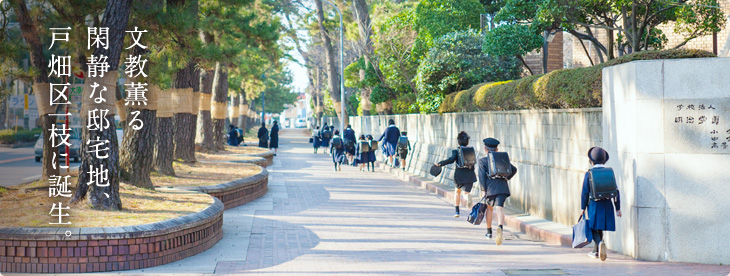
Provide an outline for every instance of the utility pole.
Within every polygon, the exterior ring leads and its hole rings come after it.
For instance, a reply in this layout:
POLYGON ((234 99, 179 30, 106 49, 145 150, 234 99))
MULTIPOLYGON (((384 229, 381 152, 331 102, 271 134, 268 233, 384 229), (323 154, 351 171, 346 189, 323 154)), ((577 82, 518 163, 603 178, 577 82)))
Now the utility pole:
POLYGON ((340 80, 341 112, 342 118, 340 118, 340 131, 344 131, 344 124, 346 113, 345 91, 344 86, 344 78, 343 55, 343 50, 344 52, 343 43, 343 22, 342 15, 340 9, 336 5, 331 2, 327 0, 321 0, 324 2, 329 4, 333 6, 338 13, 340 20, 340 26, 339 30, 340 40, 340 80))

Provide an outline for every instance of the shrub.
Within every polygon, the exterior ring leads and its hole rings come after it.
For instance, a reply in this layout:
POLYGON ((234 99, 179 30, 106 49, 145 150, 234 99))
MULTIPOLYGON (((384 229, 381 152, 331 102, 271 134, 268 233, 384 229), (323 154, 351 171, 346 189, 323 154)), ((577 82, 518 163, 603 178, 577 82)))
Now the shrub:
POLYGON ((640 52, 623 56, 591 67, 583 68, 556 70, 544 75, 529 76, 515 81, 496 82, 476 85, 469 89, 447 95, 438 112, 457 112, 464 111, 465 102, 470 102, 474 104, 474 110, 508 110, 531 109, 600 107, 602 103, 602 68, 638 60, 716 57, 711 52, 698 50, 674 49, 662 51, 656 50, 640 52), (475 93, 470 92, 474 87, 478 87, 475 93))
POLYGON ((0 130, 0 143, 5 144, 11 144, 19 142, 32 142, 36 140, 35 135, 39 134, 43 131, 38 128, 31 130, 21 130, 15 131, 14 129, 10 129, 0 130))

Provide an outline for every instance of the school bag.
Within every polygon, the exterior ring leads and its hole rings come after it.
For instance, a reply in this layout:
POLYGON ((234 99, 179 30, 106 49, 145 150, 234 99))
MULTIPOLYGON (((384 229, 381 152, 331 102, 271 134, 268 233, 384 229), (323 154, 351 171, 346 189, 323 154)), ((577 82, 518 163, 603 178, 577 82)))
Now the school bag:
POLYGON ((370 148, 370 151, 374 151, 378 149, 379 148, 378 145, 378 141, 376 140, 371 140, 369 141, 370 145, 369 144, 370 148))
POLYGON ((408 137, 404 136, 400 136, 398 141, 397 144, 397 148, 400 150, 407 150, 408 148, 408 137))
POLYGON ((341 149, 343 145, 342 138, 338 137, 335 137, 332 141, 332 146, 337 149, 341 149))
POLYGON ((370 144, 366 141, 360 141, 360 152, 364 153, 369 152, 371 151, 370 144))
POLYGON ((616 182, 614 173, 612 169, 608 167, 596 167, 589 170, 589 178, 590 198, 596 201, 615 198, 618 193, 618 190, 616 182))
POLYGON ((324 139, 331 139, 332 137, 332 132, 328 130, 325 130, 322 135, 324 139))
POLYGON ((476 157, 476 153, 473 147, 459 147, 458 150, 457 167, 460 168, 465 168, 472 169, 476 163, 477 161, 476 157))
POLYGON ((350 149, 354 149, 355 145, 355 141, 348 139, 346 139, 345 142, 345 148, 349 150, 350 149))
POLYGON ((490 151, 488 155, 488 176, 491 178, 506 178, 512 175, 512 167, 509 158, 508 154, 505 152, 500 152, 490 151))

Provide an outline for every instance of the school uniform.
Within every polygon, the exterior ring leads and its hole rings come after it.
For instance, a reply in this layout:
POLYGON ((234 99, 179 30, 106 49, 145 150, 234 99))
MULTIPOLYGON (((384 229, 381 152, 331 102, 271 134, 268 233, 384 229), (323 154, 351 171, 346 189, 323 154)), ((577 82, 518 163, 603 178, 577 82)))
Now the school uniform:
POLYGON ((278 135, 279 129, 277 124, 274 124, 272 127, 270 134, 270 137, 269 148, 278 148, 278 135))
MULTIPOLYGON (((345 162, 346 157, 344 151, 344 147, 338 149, 334 147, 330 147, 330 152, 332 155, 333 163, 337 163, 341 164, 345 162)), ((340 138, 339 134, 332 137, 334 138, 340 138)))
POLYGON ((344 136, 345 150, 346 152, 351 155, 355 155, 356 151, 355 146, 349 147, 346 146, 349 144, 356 143, 357 139, 354 131, 350 128, 345 128, 344 133, 343 138, 344 136))
POLYGON ((407 155, 411 149, 411 145, 409 140, 407 143, 407 147, 403 148, 399 148, 398 150, 398 154, 399 158, 404 159, 408 156, 407 155))
POLYGON ((268 138, 269 133, 267 129, 265 127, 261 127, 258 131, 258 135, 257 136, 259 139, 259 147, 264 148, 268 148, 268 142, 269 136, 268 138))
MULTIPOLYGON (((356 148, 358 163, 362 163, 364 164, 370 162, 370 157, 369 159, 370 153, 371 152, 362 152, 362 148, 360 144, 362 142, 368 142, 364 140, 358 140, 356 143, 356 148)), ((372 153, 372 148, 371 151, 372 153)))
MULTIPOLYGON (((321 144, 320 146, 325 148, 329 147, 331 138, 327 139, 328 138, 324 138, 324 134, 325 130, 323 128, 320 132, 321 144)), ((328 127, 327 125, 326 127, 328 127)))
POLYGON ((312 133, 313 141, 313 146, 315 149, 320 147, 321 145, 321 139, 319 135, 319 131, 318 130, 314 130, 312 133))
POLYGON ((371 149, 368 153, 368 161, 374 164, 374 163, 376 160, 376 154, 375 154, 377 149, 373 148, 372 145, 372 140, 370 140, 368 141, 371 149))
POLYGON ((510 196, 510 190, 507 182, 516 175, 518 169, 511 164, 512 174, 504 178, 490 178, 488 169, 489 157, 481 157, 478 162, 478 172, 481 189, 486 192, 487 199, 487 203, 492 206, 496 206, 503 207, 505 202, 506 198, 510 196))
MULTIPOLYGON (((617 189, 616 197, 612 200, 609 199, 596 201, 590 198, 589 172, 586 172, 583 183, 581 199, 581 209, 584 210, 587 208, 586 212, 587 218, 587 226, 592 230, 615 231, 615 216, 614 209, 619 212, 620 208, 620 194, 617 189)), ((605 165, 597 164, 593 167, 603 167, 605 165)))
MULTIPOLYGON (((464 191, 468 193, 471 192, 473 185, 477 180, 476 176, 474 172, 474 168, 459 168, 457 167, 454 172, 453 179, 455 183, 457 188, 464 189, 464 191)), ((453 149, 450 157, 437 163, 440 166, 444 166, 453 163, 457 162, 458 158, 458 149, 453 149)))
POLYGON ((238 146, 238 142, 239 138, 238 135, 238 131, 234 128, 232 129, 230 129, 228 133, 228 144, 232 146, 238 146))
POLYGON ((399 129, 393 124, 389 125, 383 133, 378 139, 378 141, 383 141, 384 153, 387 156, 391 156, 396 154, 396 149, 397 143, 401 133, 399 129))

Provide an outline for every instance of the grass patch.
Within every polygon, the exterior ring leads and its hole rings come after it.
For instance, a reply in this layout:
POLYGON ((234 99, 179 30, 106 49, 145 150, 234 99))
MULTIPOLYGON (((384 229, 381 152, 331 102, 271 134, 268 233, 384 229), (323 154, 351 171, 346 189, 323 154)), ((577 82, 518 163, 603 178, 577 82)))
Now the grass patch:
MULTIPOLYGON (((65 197, 50 198, 46 182, 38 181, 36 182, 13 187, 0 193, 0 207, 3 211, 3 215, 0 219, 0 227, 104 227, 137 225, 157 222, 201 211, 212 204, 213 200, 210 196, 205 194, 181 191, 171 191, 164 189, 153 191, 132 186, 124 183, 120 183, 120 193, 122 201, 123 210, 111 212, 91 209, 85 202, 72 206, 67 212, 70 216, 65 218, 65 221, 71 221, 71 225, 50 225, 49 222, 57 222, 57 218, 49 215, 53 205, 61 202, 65 207, 69 199, 65 197)), ((70 183, 76 183, 78 177, 74 176, 68 179, 70 183)))
POLYGON ((176 175, 175 177, 167 176, 153 172, 151 176, 153 182, 156 187, 170 187, 193 186, 201 186, 214 185, 251 176, 261 172, 261 167, 251 164, 229 163, 199 163, 191 164, 176 162, 173 165, 176 175))

